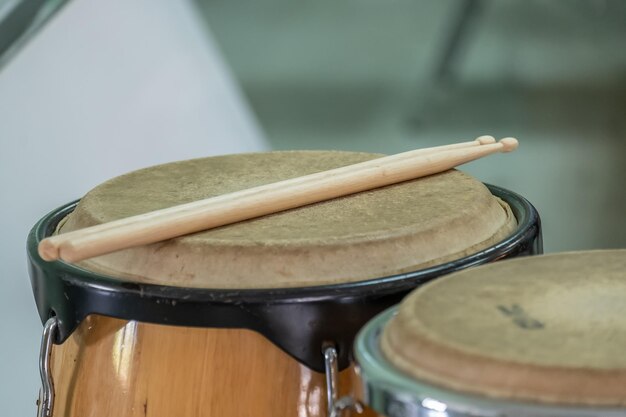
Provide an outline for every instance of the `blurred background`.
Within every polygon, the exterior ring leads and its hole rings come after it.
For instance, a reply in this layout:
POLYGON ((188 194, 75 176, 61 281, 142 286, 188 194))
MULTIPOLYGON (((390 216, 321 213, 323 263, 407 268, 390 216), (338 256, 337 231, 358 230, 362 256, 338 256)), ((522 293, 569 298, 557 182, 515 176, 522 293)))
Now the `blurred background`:
POLYGON ((462 168, 483 180, 513 189, 530 199, 538 208, 544 220, 545 251, 626 246, 626 35, 626 3, 619 1, 448 1, 430 2, 407 0, 384 2, 365 0, 322 0, 303 4, 282 0, 201 2, 203 13, 259 121, 272 148, 283 149, 329 148, 387 153, 469 139, 482 134, 517 137, 521 144, 518 153, 473 163, 462 168))
POLYGON ((37 363, 41 328, 27 277, 24 244, 29 228, 48 211, 80 196, 97 184, 123 172, 166 161, 226 153, 272 149, 339 149, 388 153, 467 140, 483 134, 519 137, 520 149, 511 155, 490 157, 461 168, 483 181, 509 188, 529 198, 543 217, 545 252, 626 246, 626 3, 616 0, 520 1, 317 0, 311 3, 282 0, 109 0, 32 1, 0 0, 0 185, 2 230, 0 258, 4 280, 0 289, 0 372, 0 414, 8 416, 35 415, 34 403, 39 385, 37 363))

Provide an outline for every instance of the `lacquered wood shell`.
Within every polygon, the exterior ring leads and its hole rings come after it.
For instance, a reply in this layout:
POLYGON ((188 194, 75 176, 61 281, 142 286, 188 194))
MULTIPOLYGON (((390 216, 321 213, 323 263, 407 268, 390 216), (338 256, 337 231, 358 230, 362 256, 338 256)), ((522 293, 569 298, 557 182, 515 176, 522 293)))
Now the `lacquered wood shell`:
MULTIPOLYGON (((203 416, 314 417, 327 415, 325 375, 313 371, 293 359, 259 334, 250 330, 199 328, 156 325, 99 316, 89 316, 64 344, 53 346, 52 367, 56 396, 53 417, 198 417, 203 416)), ((358 381, 352 366, 339 374, 340 395, 354 394, 358 381)), ((365 415, 374 416, 367 409, 365 415)))

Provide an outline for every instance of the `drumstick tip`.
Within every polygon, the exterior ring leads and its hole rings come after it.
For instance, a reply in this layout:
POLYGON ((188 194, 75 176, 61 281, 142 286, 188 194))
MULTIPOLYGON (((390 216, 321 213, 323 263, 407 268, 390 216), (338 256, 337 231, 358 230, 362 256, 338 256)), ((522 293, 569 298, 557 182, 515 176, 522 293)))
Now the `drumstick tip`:
POLYGON ((488 135, 484 135, 477 138, 475 139, 481 144, 479 145, 491 144, 496 143, 496 139, 492 136, 488 135))
POLYGON ((48 238, 41 240, 38 246, 38 253, 41 258, 46 261, 50 262, 59 259, 59 249, 57 245, 52 241, 48 238))
POLYGON ((500 140, 499 143, 503 145, 502 152, 510 152, 516 150, 519 145, 519 143, 517 139, 512 137, 508 137, 500 140))

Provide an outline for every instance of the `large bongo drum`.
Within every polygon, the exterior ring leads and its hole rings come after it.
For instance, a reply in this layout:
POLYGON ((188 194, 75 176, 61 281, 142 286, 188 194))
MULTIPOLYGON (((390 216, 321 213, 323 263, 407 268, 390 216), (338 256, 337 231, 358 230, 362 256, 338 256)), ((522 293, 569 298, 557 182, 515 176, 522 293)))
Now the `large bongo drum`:
POLYGON ((214 157, 162 165, 126 174, 96 187, 82 199, 53 211, 36 225, 29 236, 30 273, 39 313, 45 325, 41 362, 44 389, 40 414, 57 417, 146 416, 320 416, 353 406, 345 396, 354 394, 356 384, 350 353, 357 331, 372 317, 396 303, 413 288, 443 274, 503 258, 542 252, 539 215, 525 199, 505 189, 485 185, 459 171, 452 171, 150 245, 128 249, 73 264, 42 261, 35 248, 44 237, 182 203, 371 159, 377 155, 346 152, 274 152, 214 157))
POLYGON ((626 409, 626 250, 608 250, 556 254, 511 260, 455 273, 421 287, 405 298, 401 304, 379 315, 364 327, 357 339, 355 350, 364 384, 363 399, 378 412, 389 417, 438 416, 623 416, 626 409))

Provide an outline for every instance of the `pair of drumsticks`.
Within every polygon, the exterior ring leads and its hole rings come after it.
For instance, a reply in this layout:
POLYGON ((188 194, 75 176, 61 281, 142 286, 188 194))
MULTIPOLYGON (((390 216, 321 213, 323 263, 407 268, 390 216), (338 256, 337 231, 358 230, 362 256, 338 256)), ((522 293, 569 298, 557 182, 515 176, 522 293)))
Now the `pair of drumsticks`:
POLYGON ((510 152, 517 148, 519 142, 513 138, 505 138, 497 142, 492 136, 482 136, 473 141, 414 150, 308 175, 260 186, 126 218, 62 234, 44 239, 40 242, 38 249, 40 256, 47 261, 61 259, 71 263, 123 249, 148 244, 261 216, 417 178, 445 171, 476 159, 498 152, 510 152))

